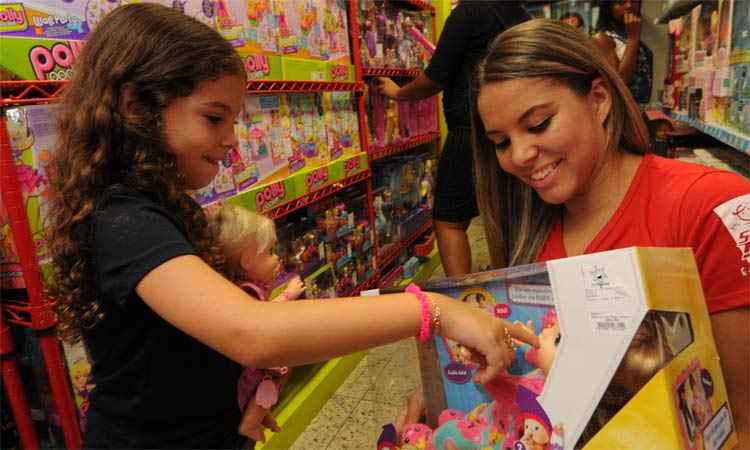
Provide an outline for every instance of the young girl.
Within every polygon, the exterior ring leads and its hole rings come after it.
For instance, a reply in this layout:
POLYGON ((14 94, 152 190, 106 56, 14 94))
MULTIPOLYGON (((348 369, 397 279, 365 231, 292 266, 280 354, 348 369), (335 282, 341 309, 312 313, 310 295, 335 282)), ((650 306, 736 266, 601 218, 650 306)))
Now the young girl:
POLYGON ((238 144, 234 134, 234 119, 240 112, 246 74, 234 49, 213 29, 177 11, 156 4, 134 3, 117 8, 102 20, 87 41, 60 105, 59 140, 54 158, 49 236, 54 266, 54 292, 62 337, 73 342, 82 338, 91 354, 94 388, 91 396, 84 448, 233 448, 240 442, 236 383, 243 366, 263 368, 312 363, 417 335, 423 338, 435 333, 462 343, 483 359, 478 381, 489 380, 511 363, 514 354, 507 344, 508 334, 523 338, 521 332, 486 314, 437 294, 416 292, 370 298, 258 302, 222 275, 222 255, 208 228, 204 212, 185 192, 209 184, 229 150, 238 144))
POLYGON ((653 73, 653 53, 641 39, 641 0, 608 0, 602 3, 595 34, 591 38, 603 53, 625 82, 636 101, 640 105, 645 105, 650 101, 653 73))
MULTIPOLYGON (((263 301, 268 300, 268 292, 279 273, 283 270, 280 259, 273 251, 276 241, 275 224, 271 219, 237 206, 227 204, 222 207, 213 218, 213 225, 225 255, 228 276, 247 293, 263 301)), ((280 430, 269 411, 270 406, 276 403, 281 387, 290 374, 288 367, 278 367, 264 370, 247 368, 243 371, 238 383, 238 397, 240 409, 245 411, 239 427, 239 433, 260 442, 265 442, 263 424, 274 431, 280 430), (253 395, 257 388, 259 394, 253 395)), ((270 301, 284 301, 296 299, 304 292, 304 285, 299 276, 294 276, 283 291, 270 301)))
POLYGON ((750 254, 745 243, 750 232, 750 219, 745 212, 750 204, 750 181, 736 174, 650 155, 648 135, 636 103, 618 74, 588 38, 562 23, 538 19, 508 29, 491 44, 478 72, 478 92, 473 113, 474 158, 477 171, 477 196, 493 268, 635 246, 691 247, 694 251, 738 433, 741 448, 750 448, 748 437, 748 384, 750 344, 750 254))

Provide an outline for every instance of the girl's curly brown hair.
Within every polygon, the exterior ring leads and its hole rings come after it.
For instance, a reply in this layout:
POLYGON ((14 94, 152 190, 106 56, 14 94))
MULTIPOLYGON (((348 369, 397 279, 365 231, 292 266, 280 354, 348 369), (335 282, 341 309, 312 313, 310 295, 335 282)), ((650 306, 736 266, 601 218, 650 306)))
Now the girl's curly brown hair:
POLYGON ((105 18, 89 38, 77 62, 74 75, 65 90, 59 111, 59 136, 51 167, 51 198, 48 230, 54 270, 50 296, 56 300, 60 334, 63 339, 74 342, 80 339, 82 328, 94 326, 101 318, 102 312, 96 298, 92 262, 93 241, 92 236, 93 214, 113 187, 121 186, 133 190, 157 193, 162 204, 180 217, 198 254, 219 271, 223 260, 202 211, 186 194, 184 180, 177 172, 175 157, 167 150, 161 129, 160 114, 174 99, 190 95, 198 83, 229 74, 245 77, 242 61, 228 42, 208 26, 175 10, 154 4, 131 4, 116 9, 105 18), (138 105, 137 114, 124 117, 119 110, 123 88, 129 88, 138 105))

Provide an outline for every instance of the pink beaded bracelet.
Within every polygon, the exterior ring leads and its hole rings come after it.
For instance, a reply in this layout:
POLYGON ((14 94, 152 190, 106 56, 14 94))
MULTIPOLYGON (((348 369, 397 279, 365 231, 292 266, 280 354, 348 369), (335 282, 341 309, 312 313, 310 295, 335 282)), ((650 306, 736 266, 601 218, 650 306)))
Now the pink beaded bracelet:
POLYGON ((430 317, 431 319, 430 303, 426 294, 415 284, 411 282, 404 291, 415 295, 421 306, 421 325, 419 333, 417 337, 420 342, 426 342, 430 336, 430 317))

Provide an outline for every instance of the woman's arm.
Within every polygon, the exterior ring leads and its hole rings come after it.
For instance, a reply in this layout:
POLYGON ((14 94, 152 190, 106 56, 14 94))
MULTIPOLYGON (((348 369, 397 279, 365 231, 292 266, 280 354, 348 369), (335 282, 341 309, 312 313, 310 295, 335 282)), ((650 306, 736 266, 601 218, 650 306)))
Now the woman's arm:
MULTIPOLYGON (((136 287, 137 294, 158 314, 174 326, 243 365, 253 367, 267 367, 303 364, 327 359, 417 335, 421 324, 421 306, 412 294, 394 294, 377 297, 330 299, 324 301, 302 300, 291 302, 267 302, 251 301, 247 294, 216 272, 195 255, 186 255, 170 259, 147 274, 136 287)), ((482 311, 438 294, 428 293, 430 297, 441 310, 440 334, 475 350, 486 359, 486 369, 479 374, 478 381, 483 382, 491 379, 512 363, 513 354, 505 340, 505 323, 482 311)), ((529 340, 525 333, 510 328, 513 337, 529 340)))
POLYGON ((422 72, 419 76, 404 86, 400 87, 391 79, 383 77, 378 79, 380 92, 387 97, 396 100, 419 100, 430 97, 439 93, 442 89, 439 85, 435 83, 422 72))
POLYGON ((750 375, 750 321, 750 307, 743 307, 716 313, 710 316, 715 340, 720 360, 738 438, 738 444, 735 449, 750 449, 750 375))
POLYGON ((625 49, 621 60, 617 55, 614 40, 603 32, 596 33, 592 38, 593 42, 598 46, 612 66, 616 68, 624 82, 628 83, 631 79, 636 69, 638 53, 640 42, 641 22, 641 18, 631 13, 626 13, 623 19, 627 38, 625 49))

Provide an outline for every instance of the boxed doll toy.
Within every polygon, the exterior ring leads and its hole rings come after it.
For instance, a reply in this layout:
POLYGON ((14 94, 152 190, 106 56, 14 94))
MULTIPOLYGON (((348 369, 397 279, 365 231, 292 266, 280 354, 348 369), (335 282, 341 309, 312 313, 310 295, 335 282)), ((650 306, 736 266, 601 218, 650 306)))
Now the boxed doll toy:
MULTIPOLYGON (((659 449, 730 449, 736 442, 732 417, 699 277, 690 249, 636 248, 630 248, 469 275, 435 282, 422 287, 472 304, 538 335, 538 347, 515 342, 516 359, 509 370, 484 387, 471 382, 475 367, 469 351, 454 342, 438 337, 419 349, 427 420, 434 429, 422 424, 407 426, 392 447, 436 449, 510 449, 517 450, 654 448, 659 449)), ((379 448, 387 447, 388 433, 383 434, 379 448)))

